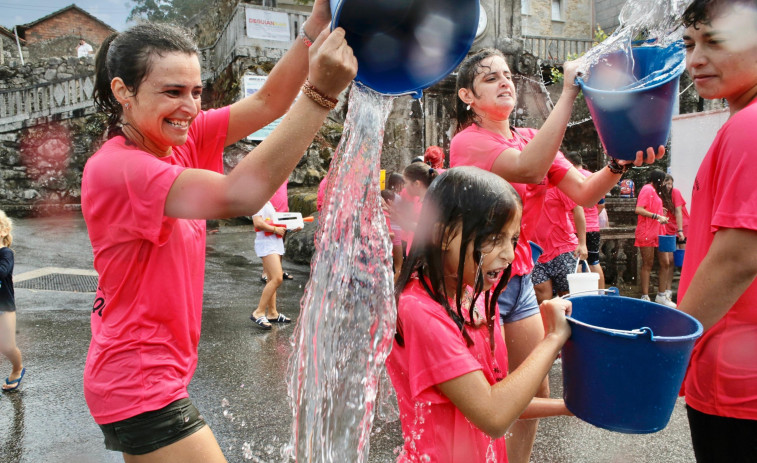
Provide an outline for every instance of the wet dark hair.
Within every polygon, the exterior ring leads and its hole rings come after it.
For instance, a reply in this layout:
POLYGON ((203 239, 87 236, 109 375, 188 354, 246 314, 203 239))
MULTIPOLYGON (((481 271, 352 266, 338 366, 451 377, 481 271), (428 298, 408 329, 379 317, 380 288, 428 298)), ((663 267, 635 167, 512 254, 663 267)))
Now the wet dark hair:
POLYGON ((674 209, 672 198, 670 192, 663 186, 666 176, 666 174, 662 171, 658 169, 653 169, 650 174, 650 182, 654 188, 660 198, 662 199, 663 205, 669 212, 672 212, 674 209))
MULTIPOLYGON (((522 207, 520 198, 512 186, 499 176, 475 167, 466 166, 449 169, 440 175, 431 185, 424 199, 410 253, 403 265, 395 285, 395 297, 398 302, 402 292, 412 277, 417 274, 421 284, 432 299, 441 305, 459 328, 469 347, 474 341, 467 332, 463 314, 463 274, 469 243, 473 243, 473 260, 478 263, 482 255, 482 247, 492 238, 498 236, 505 225, 511 222, 522 207), (442 241, 457 232, 461 233, 461 243, 455 293, 455 310, 450 306, 449 299, 450 292, 445 283, 442 241)), ((497 299, 509 280, 511 270, 509 266, 495 288, 484 293, 486 312, 485 317, 490 336, 491 349, 494 349, 494 327, 494 317, 498 316, 497 299)), ((472 320, 475 303, 483 290, 483 279, 477 279, 468 317, 472 320)), ((400 346, 404 346, 402 320, 398 317, 395 339, 400 346)))
POLYGON ((459 89, 466 88, 470 90, 477 96, 473 84, 476 76, 485 70, 481 64, 483 60, 493 56, 498 56, 505 59, 504 54, 499 50, 492 48, 485 48, 470 56, 465 59, 458 69, 456 88, 456 99, 455 116, 457 123, 455 133, 457 133, 476 122, 476 114, 471 110, 467 110, 467 104, 462 101, 459 97, 459 89))
POLYGON ((401 190, 405 183, 403 175, 395 172, 390 174, 388 178, 386 186, 390 189, 394 189, 394 187, 399 186, 399 190, 401 190))
POLYGON ((420 181, 428 188, 433 180, 439 175, 438 171, 423 162, 413 162, 404 169, 404 177, 406 177, 412 181, 420 181))
POLYGON ((701 24, 710 25, 713 18, 717 17, 727 7, 733 6, 738 4, 757 9, 757 0, 693 0, 686 9, 682 15, 681 22, 685 28, 693 26, 696 28, 701 24))
POLYGON ((199 55, 199 50, 188 30, 178 26, 163 24, 142 23, 132 27, 124 32, 111 34, 101 45, 95 58, 95 79, 94 100, 98 109, 108 114, 108 124, 109 138, 122 132, 119 125, 123 109, 111 91, 111 81, 117 77, 121 78, 127 87, 136 95, 141 84, 150 71, 152 61, 155 56, 161 57, 166 54, 176 52, 191 55, 199 55))

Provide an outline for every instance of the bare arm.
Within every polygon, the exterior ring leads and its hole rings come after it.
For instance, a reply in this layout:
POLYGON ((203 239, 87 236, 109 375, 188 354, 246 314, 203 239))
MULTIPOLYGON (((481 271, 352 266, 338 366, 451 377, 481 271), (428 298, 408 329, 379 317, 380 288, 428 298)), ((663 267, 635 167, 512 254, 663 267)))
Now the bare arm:
POLYGON ((677 206, 674 211, 677 227, 677 231, 676 235, 681 239, 684 239, 685 237, 683 233, 683 223, 682 206, 677 206))
POLYGON ((576 206, 573 210, 574 223, 578 240, 578 246, 575 252, 576 257, 580 260, 584 260, 588 258, 588 251, 586 241, 586 224, 585 213, 582 206, 576 206))
POLYGON ((529 407, 543 379, 548 373, 560 349, 570 335, 570 329, 565 319, 566 313, 570 313, 570 303, 558 298, 542 302, 540 307, 545 325, 546 336, 534 349, 523 363, 503 380, 491 386, 481 371, 472 372, 438 385, 442 393, 451 400, 467 419, 484 432, 494 438, 501 437, 515 420, 522 416, 528 418, 570 414, 561 402, 541 399, 529 407))
MULTIPOLYGON (((249 215, 259 210, 287 178, 313 139, 329 111, 306 96, 294 104, 280 125, 257 147, 252 151, 227 175, 200 169, 187 169, 178 176, 171 188, 166 201, 165 212, 168 216, 181 218, 208 219, 249 215)), ((329 34, 325 29, 310 49, 310 81, 321 91, 329 96, 338 95, 356 75, 357 63, 344 38, 344 30, 339 28, 329 34)))
POLYGON ((644 217, 651 218, 656 220, 662 224, 668 223, 668 217, 653 213, 647 210, 642 206, 636 206, 635 211, 636 214, 644 217))
POLYGON ((679 309, 697 318, 706 330, 711 327, 725 315, 753 282, 757 276, 757 231, 742 229, 722 229, 716 233, 710 248, 691 281, 685 296, 678 306, 679 309))
MULTIPOLYGON (((229 124, 225 146, 233 144, 282 116, 290 107, 306 78, 309 70, 308 49, 302 40, 296 39, 290 48, 272 69, 265 83, 259 91, 231 105, 229 124)), ((304 28, 310 37, 316 38, 330 22, 330 12, 327 0, 316 0, 310 17, 305 21, 304 28)))

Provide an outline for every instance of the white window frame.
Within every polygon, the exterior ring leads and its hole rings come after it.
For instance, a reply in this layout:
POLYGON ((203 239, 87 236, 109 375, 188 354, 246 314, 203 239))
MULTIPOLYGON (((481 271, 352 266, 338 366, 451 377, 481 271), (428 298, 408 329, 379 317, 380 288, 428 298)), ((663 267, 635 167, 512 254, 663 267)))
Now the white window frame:
POLYGON ((552 21, 564 21, 564 0, 551 0, 551 17, 552 21))

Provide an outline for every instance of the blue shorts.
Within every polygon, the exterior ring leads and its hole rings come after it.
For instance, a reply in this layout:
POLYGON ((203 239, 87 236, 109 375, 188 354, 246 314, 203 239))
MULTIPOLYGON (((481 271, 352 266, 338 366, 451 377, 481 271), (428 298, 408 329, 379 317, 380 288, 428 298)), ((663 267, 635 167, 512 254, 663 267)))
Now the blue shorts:
POLYGON ((540 313, 530 273, 525 275, 515 275, 510 279, 506 288, 499 296, 498 301, 501 323, 512 323, 540 313))

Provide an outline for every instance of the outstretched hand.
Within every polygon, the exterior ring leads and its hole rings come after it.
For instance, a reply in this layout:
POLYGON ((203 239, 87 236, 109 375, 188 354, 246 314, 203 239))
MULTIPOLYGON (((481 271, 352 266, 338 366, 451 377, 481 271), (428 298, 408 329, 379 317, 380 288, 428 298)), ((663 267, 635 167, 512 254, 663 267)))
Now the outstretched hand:
POLYGON ((321 32, 309 51, 309 79, 311 84, 327 96, 335 98, 341 93, 354 78, 357 72, 357 61, 350 46, 346 42, 344 29, 338 28, 330 32, 326 28, 321 32))
POLYGON ((641 166, 646 163, 647 164, 653 164, 657 160, 661 159, 665 154, 666 151, 664 146, 660 145, 658 148, 656 154, 653 147, 648 147, 646 151, 646 155, 642 150, 637 151, 635 161, 630 161, 618 160, 618 163, 622 165, 634 163, 632 164, 636 166, 641 166))
POLYGON ((553 299, 543 301, 539 306, 546 335, 556 335, 564 343, 570 337, 571 331, 570 327, 567 322, 566 316, 571 314, 572 310, 572 302, 558 297, 553 299))

